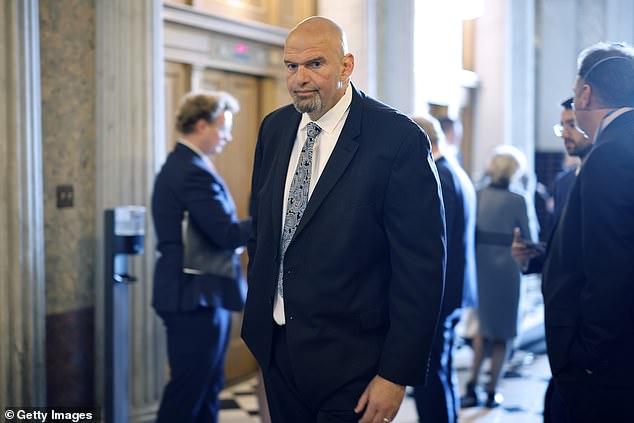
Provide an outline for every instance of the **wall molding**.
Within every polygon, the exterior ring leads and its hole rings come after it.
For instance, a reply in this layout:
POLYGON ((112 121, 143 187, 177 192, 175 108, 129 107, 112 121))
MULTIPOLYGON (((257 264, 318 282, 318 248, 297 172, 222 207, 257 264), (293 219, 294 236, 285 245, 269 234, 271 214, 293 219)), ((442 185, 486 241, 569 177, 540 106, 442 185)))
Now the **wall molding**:
POLYGON ((219 33, 265 44, 281 47, 283 46, 288 30, 280 27, 254 21, 243 20, 230 17, 217 15, 187 6, 172 4, 165 2, 163 5, 163 18, 165 22, 184 25, 209 31, 219 33))
POLYGON ((194 66, 224 70, 266 77, 280 77, 284 43, 288 30, 283 28, 262 23, 231 18, 197 10, 192 7, 163 3, 165 60, 190 64, 194 66))

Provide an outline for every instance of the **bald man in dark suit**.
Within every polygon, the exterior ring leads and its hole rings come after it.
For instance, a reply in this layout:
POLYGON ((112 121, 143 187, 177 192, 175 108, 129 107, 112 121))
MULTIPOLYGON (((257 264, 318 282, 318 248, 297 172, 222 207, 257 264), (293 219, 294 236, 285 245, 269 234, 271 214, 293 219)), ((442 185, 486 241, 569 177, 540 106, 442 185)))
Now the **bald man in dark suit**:
POLYGON ((261 124, 256 151, 252 190, 253 239, 249 243, 249 287, 242 334, 262 368, 273 423, 362 422, 390 422, 396 414, 404 396, 405 385, 423 384, 442 297, 444 273, 444 221, 439 182, 425 133, 406 116, 358 91, 350 82, 355 58, 348 52, 343 30, 331 20, 313 16, 292 29, 286 41, 284 52, 288 88, 294 103, 270 113, 261 124))

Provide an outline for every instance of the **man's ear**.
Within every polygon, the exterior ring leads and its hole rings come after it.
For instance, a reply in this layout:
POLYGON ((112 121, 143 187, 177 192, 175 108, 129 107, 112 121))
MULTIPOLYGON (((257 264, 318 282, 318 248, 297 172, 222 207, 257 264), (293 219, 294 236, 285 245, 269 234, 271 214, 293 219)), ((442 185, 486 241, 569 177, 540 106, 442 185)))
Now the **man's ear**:
POLYGON ((354 56, 350 53, 348 53, 344 55, 343 60, 343 68, 341 77, 342 81, 349 79, 354 69, 354 56))
POLYGON ((198 133, 204 130, 207 125, 207 122, 203 119, 201 118, 197 120, 194 126, 195 132, 198 133))
POLYGON ((581 109, 585 109, 590 107, 593 100, 593 96, 592 87, 588 84, 584 83, 579 94, 575 100, 576 105, 574 107, 581 109))

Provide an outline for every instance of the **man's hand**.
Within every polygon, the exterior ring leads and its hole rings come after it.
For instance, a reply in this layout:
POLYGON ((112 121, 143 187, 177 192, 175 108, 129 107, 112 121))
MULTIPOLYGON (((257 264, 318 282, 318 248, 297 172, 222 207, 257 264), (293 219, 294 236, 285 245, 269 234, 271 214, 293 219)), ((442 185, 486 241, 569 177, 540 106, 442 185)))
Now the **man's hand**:
POLYGON ((387 423, 394 419, 399 409, 405 394, 405 386, 395 384, 377 375, 373 379, 367 387, 360 398, 354 411, 358 414, 365 410, 359 423, 387 423))
POLYGON ((534 258, 542 254, 542 253, 531 246, 521 239, 520 229, 516 227, 514 230, 514 236, 513 241, 511 247, 511 254, 514 260, 516 261, 520 268, 524 271, 528 268, 529 261, 534 258))

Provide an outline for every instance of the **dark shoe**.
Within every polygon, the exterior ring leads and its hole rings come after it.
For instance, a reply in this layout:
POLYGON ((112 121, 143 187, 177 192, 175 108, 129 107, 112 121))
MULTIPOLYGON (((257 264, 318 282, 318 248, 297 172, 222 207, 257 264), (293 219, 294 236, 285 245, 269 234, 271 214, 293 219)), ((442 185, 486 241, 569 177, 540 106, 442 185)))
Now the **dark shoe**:
POLYGON ((500 406, 504 400, 504 398, 502 394, 493 392, 489 392, 487 396, 487 401, 486 399, 485 406, 488 408, 494 408, 500 406))
POLYGON ((476 391, 474 383, 467 383, 465 393, 461 398, 460 402, 461 408, 468 408, 477 406, 479 404, 479 400, 476 391))

